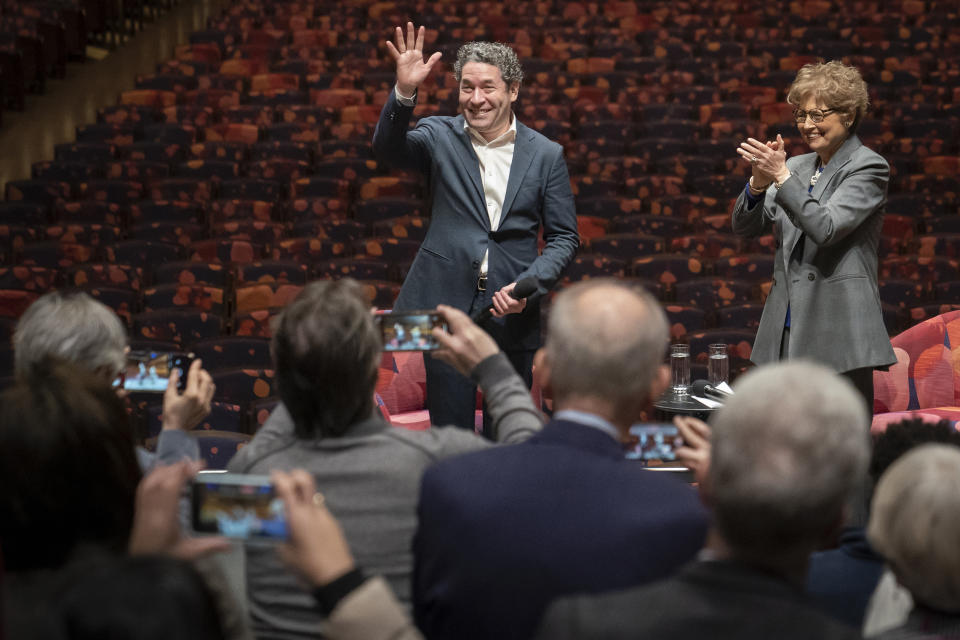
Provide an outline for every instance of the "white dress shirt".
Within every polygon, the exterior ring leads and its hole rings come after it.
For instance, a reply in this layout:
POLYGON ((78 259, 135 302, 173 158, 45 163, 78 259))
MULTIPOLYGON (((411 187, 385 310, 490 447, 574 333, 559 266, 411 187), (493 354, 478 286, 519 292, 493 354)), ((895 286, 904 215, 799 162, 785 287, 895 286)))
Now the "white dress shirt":
MULTIPOLYGON (((511 124, 509 129, 497 138, 488 142, 475 130, 465 123, 465 128, 469 135, 479 162, 479 169, 484 192, 485 202, 491 230, 496 230, 499 225, 512 163, 517 129, 515 117, 511 113, 511 124)), ((484 254, 480 270, 481 275, 488 273, 488 249, 484 254)))

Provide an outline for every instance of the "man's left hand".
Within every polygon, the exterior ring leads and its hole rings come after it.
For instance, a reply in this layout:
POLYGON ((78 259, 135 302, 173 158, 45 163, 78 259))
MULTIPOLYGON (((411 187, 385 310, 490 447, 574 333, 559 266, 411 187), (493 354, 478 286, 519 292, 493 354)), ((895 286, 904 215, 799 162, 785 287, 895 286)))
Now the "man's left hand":
POLYGON ((526 308, 526 299, 518 300, 514 298, 510 295, 517 283, 515 282, 503 287, 493 295, 492 302, 494 309, 492 316, 499 318, 509 314, 521 313, 526 308))

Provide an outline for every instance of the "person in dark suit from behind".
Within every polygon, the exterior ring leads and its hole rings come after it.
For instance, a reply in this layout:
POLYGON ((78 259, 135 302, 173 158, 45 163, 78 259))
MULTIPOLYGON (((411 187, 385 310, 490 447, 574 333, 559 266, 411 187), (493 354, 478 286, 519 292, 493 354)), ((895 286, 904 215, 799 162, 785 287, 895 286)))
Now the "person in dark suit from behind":
POLYGON ((653 399, 667 387, 669 374, 663 362, 668 342, 668 326, 664 312, 648 293, 611 280, 590 280, 563 290, 552 305, 546 346, 536 353, 535 366, 542 385, 552 392, 556 414, 540 434, 505 451, 472 453, 438 463, 424 475, 418 509, 419 525, 414 540, 414 615, 417 624, 427 638, 530 638, 546 605, 560 595, 628 587, 664 577, 691 559, 703 544, 707 519, 694 490, 676 478, 646 469, 625 457, 622 442, 653 399))
MULTIPOLYGON (((394 41, 385 43, 396 65, 396 85, 387 98, 373 137, 373 151, 379 165, 423 174, 430 210, 430 226, 394 304, 394 310, 432 309, 443 303, 473 316, 492 306, 494 315, 481 324, 495 339, 529 387, 532 381, 531 365, 534 352, 540 345, 540 299, 550 291, 580 245, 573 197, 562 147, 518 121, 513 112, 524 75, 515 51, 503 43, 469 42, 459 48, 454 66, 460 116, 428 116, 409 129, 419 89, 441 57, 438 51, 424 61, 425 28, 406 23, 406 34, 397 26, 394 41), (514 299, 511 294, 521 281, 532 281, 535 290, 524 299, 514 299), (542 231, 544 246, 540 251, 537 240, 542 231)), ((454 424, 472 431, 475 423, 476 385, 450 366, 425 354, 428 408, 434 425, 454 424)), ((494 439, 487 419, 484 434, 494 439)))
POLYGON ((819 364, 792 362, 761 367, 737 381, 734 397, 713 415, 710 465, 699 490, 714 511, 707 545, 699 559, 665 581, 635 589, 563 600, 550 606, 537 637, 554 640, 573 638, 640 638, 769 640, 860 638, 858 633, 816 610, 802 591, 809 554, 835 535, 843 522, 845 503, 863 480, 868 461, 867 412, 853 384, 819 364))

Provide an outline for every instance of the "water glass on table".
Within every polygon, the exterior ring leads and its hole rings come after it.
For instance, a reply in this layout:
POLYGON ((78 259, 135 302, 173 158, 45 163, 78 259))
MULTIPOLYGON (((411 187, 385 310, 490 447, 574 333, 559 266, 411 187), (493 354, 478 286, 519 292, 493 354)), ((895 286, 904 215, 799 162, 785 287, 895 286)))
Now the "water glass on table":
POLYGON ((687 395, 690 384, 690 352, 689 345, 685 344, 672 344, 670 350, 670 356, 672 379, 672 392, 678 396, 687 395))
POLYGON ((722 343, 709 344, 708 363, 708 381, 710 385, 715 387, 723 383, 727 383, 729 378, 729 359, 727 351, 727 345, 722 343))

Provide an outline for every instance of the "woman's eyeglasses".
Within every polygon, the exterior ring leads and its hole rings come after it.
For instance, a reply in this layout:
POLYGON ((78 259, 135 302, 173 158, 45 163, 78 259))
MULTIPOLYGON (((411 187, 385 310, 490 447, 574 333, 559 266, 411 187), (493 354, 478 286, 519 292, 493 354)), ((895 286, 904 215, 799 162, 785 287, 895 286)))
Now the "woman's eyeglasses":
POLYGON ((801 109, 794 109, 793 114, 796 122, 801 123, 805 121, 808 116, 813 123, 817 124, 822 122, 827 115, 837 110, 832 108, 830 109, 822 110, 816 109, 805 111, 801 109))

